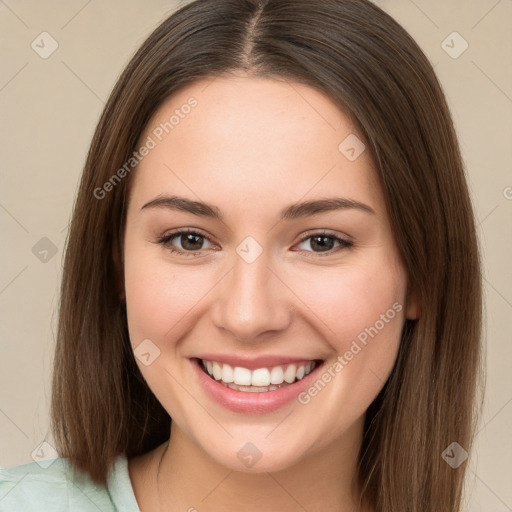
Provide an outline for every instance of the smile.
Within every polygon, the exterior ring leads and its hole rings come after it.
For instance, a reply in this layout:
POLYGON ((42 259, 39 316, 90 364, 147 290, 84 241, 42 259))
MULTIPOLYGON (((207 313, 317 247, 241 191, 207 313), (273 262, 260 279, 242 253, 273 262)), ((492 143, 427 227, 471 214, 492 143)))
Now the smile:
POLYGON ((325 363, 324 359, 302 359, 285 356, 269 355, 251 359, 245 359, 233 354, 201 354, 203 355, 190 358, 191 367, 199 385, 210 399, 222 407, 238 413, 255 414, 271 413, 287 405, 295 403, 298 395, 312 385, 325 363))
POLYGON ((268 367, 257 368, 253 370, 239 366, 234 367, 226 363, 201 359, 203 370, 212 378, 225 386, 238 391, 249 392, 266 392, 276 390, 302 380, 306 376, 316 367, 317 361, 313 360, 300 363, 287 364, 268 367))

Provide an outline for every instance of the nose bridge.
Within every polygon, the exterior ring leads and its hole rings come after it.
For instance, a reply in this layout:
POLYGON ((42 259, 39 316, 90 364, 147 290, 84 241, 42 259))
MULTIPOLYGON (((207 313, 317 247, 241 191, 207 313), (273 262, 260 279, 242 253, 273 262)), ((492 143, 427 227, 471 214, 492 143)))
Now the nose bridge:
POLYGON ((245 258, 243 253, 234 255, 233 266, 232 270, 223 281, 223 286, 219 289, 215 299, 214 314, 214 321, 218 327, 228 331, 234 336, 239 339, 248 341, 267 331, 277 331, 285 329, 290 320, 290 309, 286 292, 283 285, 276 278, 268 267, 270 263, 267 256, 264 252, 254 259, 245 258))

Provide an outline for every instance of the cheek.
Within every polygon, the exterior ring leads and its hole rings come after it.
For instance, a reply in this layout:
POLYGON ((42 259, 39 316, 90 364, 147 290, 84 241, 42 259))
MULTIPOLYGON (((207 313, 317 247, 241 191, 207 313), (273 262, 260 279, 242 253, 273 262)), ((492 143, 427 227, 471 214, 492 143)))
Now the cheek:
POLYGON ((196 311, 201 305, 207 293, 215 284, 214 280, 209 285, 207 273, 198 271, 194 266, 181 266, 178 270, 164 260, 166 254, 162 251, 161 256, 155 255, 155 251, 133 249, 125 259, 125 288, 129 337, 136 356, 136 362, 146 382, 165 409, 175 418, 186 418, 186 412, 191 403, 183 400, 183 389, 174 381, 183 382, 185 378, 176 362, 180 357, 180 340, 185 339, 194 329, 196 311), (138 355, 149 351, 151 358, 148 365, 138 355), (151 340, 151 344, 142 344, 143 340, 151 340))
POLYGON ((163 342, 172 331, 174 340, 181 335, 183 330, 187 328, 187 319, 204 296, 211 285, 204 279, 208 277, 205 272, 200 272, 193 265, 180 267, 178 271, 166 262, 164 251, 159 255, 155 255, 155 251, 135 250, 131 252, 127 251, 127 256, 125 260, 125 286, 129 332, 132 345, 137 345, 143 339, 149 338, 154 341, 164 350, 163 342))
POLYGON ((404 321, 404 305, 406 286, 405 272, 397 262, 381 255, 381 257, 355 265, 329 269, 323 278, 318 272, 308 274, 302 272, 300 280, 295 279, 297 293, 315 316, 311 316, 314 322, 322 331, 331 348, 340 356, 346 356, 344 360, 359 371, 368 367, 375 368, 375 372, 385 377, 394 363, 404 321))
POLYGON ((354 329, 360 331, 369 325, 373 325, 396 301, 402 304, 405 299, 406 282, 403 270, 391 261, 383 263, 345 267, 341 266, 337 269, 330 268, 323 276, 317 272, 308 274, 301 273, 300 280, 294 279, 304 301, 335 334, 354 334, 354 329))
POLYGON ((315 417, 319 425, 332 425, 331 436, 336 437, 365 412, 381 390, 390 374, 394 365, 400 343, 404 317, 403 302, 405 298, 406 280, 402 269, 390 262, 386 265, 383 258, 381 263, 354 266, 329 273, 329 279, 304 279, 300 293, 311 298, 308 305, 322 321, 316 320, 315 325, 321 326, 326 340, 335 353, 309 389, 299 396, 299 402, 308 408, 310 417, 315 417))

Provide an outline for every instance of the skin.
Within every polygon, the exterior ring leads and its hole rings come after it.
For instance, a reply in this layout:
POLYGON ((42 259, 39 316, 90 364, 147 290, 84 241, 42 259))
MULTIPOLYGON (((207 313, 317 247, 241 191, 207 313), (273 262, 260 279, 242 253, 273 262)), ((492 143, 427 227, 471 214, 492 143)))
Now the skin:
POLYGON ((193 96, 199 104, 142 160, 132 177, 124 244, 124 286, 132 347, 149 338, 161 353, 148 367, 136 360, 147 383, 173 419, 170 440, 146 455, 129 460, 129 472, 141 511, 177 510, 304 511, 355 511, 358 488, 354 479, 366 410, 382 388, 394 365, 404 319, 417 317, 417 305, 407 298, 407 276, 397 251, 373 161, 368 150, 351 162, 337 148, 350 133, 365 141, 349 118, 324 95, 305 85, 279 80, 232 75, 195 83, 164 102, 150 122, 140 142, 193 96), (403 308, 307 405, 294 400, 273 413, 236 413, 222 407, 208 396, 192 370, 189 358, 202 352, 239 354, 255 357, 261 354, 302 356, 306 359, 323 359, 329 368, 363 330, 375 324, 396 302, 403 308), (331 197, 349 198, 372 207, 374 214, 356 209, 340 209, 293 220, 278 221, 280 211, 295 202, 331 197), (164 208, 140 208, 161 195, 177 195, 215 205, 225 217, 222 221, 164 208), (187 239, 178 236, 166 246, 156 243, 159 238, 179 228, 197 228, 207 237, 196 243, 195 256, 172 254, 169 246, 185 252, 187 239), (323 230, 353 242, 352 248, 335 245, 325 254, 309 237, 323 230), (264 251, 254 262, 248 264, 235 250, 248 235, 254 238, 264 251), (244 467, 236 453, 250 440, 263 455, 252 468, 244 467))

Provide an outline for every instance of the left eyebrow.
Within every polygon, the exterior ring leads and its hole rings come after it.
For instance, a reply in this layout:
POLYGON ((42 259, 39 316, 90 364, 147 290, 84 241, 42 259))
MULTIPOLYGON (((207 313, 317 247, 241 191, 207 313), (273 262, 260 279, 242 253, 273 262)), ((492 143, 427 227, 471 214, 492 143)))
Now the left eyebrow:
POLYGON ((281 215, 281 220, 290 220, 335 210, 346 209, 356 209, 370 214, 375 215, 375 211, 370 206, 355 200, 343 198, 327 198, 329 199, 316 200, 293 204, 285 209, 281 215))
MULTIPOLYGON (((315 200, 292 204, 284 209, 281 213, 280 220, 291 220, 314 215, 330 211, 339 210, 356 209, 370 214, 375 215, 375 210, 368 205, 351 199, 343 198, 329 198, 327 199, 315 200)), ((160 196, 150 201, 142 206, 141 210, 148 208, 167 208, 173 210, 184 211, 199 216, 211 217, 223 221, 223 216, 220 210, 216 207, 207 203, 192 200, 184 197, 174 196, 160 196)))

